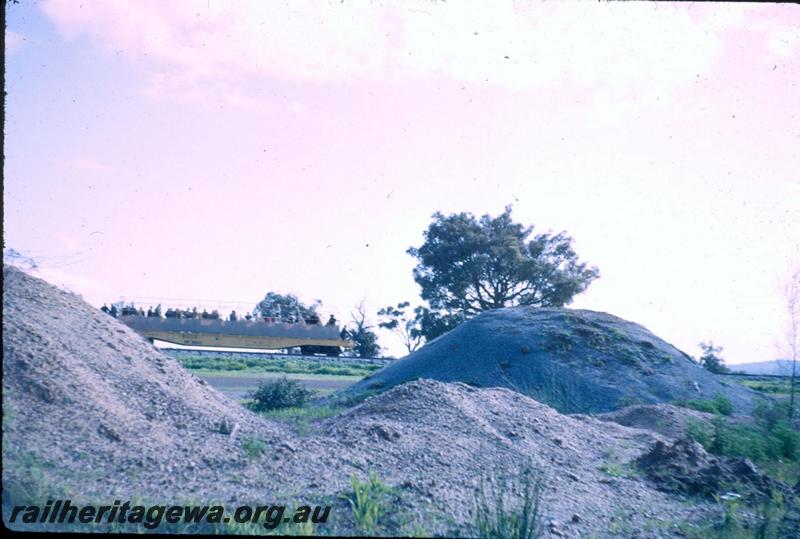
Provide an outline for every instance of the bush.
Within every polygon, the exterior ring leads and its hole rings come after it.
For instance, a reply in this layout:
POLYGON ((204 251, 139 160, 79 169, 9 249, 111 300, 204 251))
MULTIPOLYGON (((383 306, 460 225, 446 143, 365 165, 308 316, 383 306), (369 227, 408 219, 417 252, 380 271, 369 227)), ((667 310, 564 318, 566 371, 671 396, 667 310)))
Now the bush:
POLYGON ((295 407, 302 407, 308 399, 314 395, 313 391, 306 388, 296 380, 290 380, 285 377, 273 381, 261 383, 256 390, 248 394, 247 398, 253 401, 247 406, 254 411, 258 412, 295 407))

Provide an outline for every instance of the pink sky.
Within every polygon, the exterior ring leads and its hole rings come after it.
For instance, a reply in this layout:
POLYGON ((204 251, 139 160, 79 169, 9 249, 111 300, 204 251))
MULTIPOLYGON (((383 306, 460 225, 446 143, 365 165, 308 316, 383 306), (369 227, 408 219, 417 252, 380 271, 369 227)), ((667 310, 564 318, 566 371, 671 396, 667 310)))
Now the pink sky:
MULTIPOLYGON (((606 311, 638 322, 693 355, 702 339, 720 343, 729 362, 774 359, 784 323, 779 285, 800 245, 800 8, 793 5, 707 4, 486 3, 266 2, 74 2, 53 0, 8 7, 5 220, 5 245, 40 259, 43 277, 78 291, 94 304, 125 297, 221 299, 253 305, 267 290, 292 291, 307 300, 319 298, 342 318, 362 297, 373 312, 382 305, 419 298, 406 248, 418 244, 434 210, 496 214, 512 202, 516 220, 573 235, 579 255, 599 267, 602 275, 572 306, 606 311)), ((398 353, 398 345, 387 333, 381 343, 398 353)))

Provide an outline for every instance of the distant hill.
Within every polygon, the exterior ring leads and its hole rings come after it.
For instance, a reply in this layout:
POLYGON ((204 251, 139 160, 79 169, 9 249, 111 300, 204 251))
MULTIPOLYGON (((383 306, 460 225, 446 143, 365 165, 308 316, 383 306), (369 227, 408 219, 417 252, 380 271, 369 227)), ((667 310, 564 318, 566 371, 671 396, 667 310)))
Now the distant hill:
POLYGON ((744 372, 748 374, 771 375, 783 375, 788 374, 784 366, 788 364, 788 360, 770 360, 772 361, 754 362, 750 363, 734 364, 728 365, 733 372, 744 372))

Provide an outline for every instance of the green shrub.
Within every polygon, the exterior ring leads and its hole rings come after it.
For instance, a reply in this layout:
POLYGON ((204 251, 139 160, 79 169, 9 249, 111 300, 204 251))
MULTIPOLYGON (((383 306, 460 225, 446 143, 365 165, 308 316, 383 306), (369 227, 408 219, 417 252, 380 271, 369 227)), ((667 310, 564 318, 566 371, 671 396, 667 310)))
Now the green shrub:
POLYGON ((508 485, 505 479, 497 479, 488 499, 483 477, 475 498, 475 528, 479 537, 490 539, 531 539, 541 537, 544 531, 543 520, 542 496, 544 480, 542 475, 533 473, 530 469, 524 469, 518 479, 518 484, 508 485), (508 493, 521 492, 522 501, 512 505, 508 493))
POLYGON ((302 407, 308 399, 314 395, 313 391, 306 388, 296 380, 290 380, 285 377, 273 381, 262 382, 256 390, 246 395, 246 398, 253 400, 247 406, 254 411, 260 412, 285 408, 298 407, 302 407))

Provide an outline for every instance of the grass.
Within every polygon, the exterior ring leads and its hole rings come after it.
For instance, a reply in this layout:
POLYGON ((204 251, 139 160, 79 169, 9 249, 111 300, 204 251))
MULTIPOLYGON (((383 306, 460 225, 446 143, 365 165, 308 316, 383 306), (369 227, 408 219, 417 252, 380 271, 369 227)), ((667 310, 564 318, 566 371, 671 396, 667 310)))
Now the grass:
POLYGON ((790 381, 787 379, 781 379, 779 380, 736 380, 742 385, 761 392, 773 395, 789 395, 790 391, 790 381))
POLYGON ((304 435, 311 432, 313 423, 318 420, 334 416, 347 408, 336 406, 321 406, 309 405, 302 407, 295 407, 266 411, 260 413, 261 416, 293 425, 299 434, 304 435))
POLYGON ((695 399, 683 400, 674 402, 675 405, 684 407, 707 413, 728 416, 734 412, 734 407, 730 400, 717 393, 714 398, 709 400, 695 399))
POLYGON ((366 481, 360 482, 355 475, 351 476, 352 493, 342 496, 350 505, 358 531, 365 535, 372 536, 377 535, 379 528, 379 522, 388 510, 387 496, 391 490, 388 486, 384 484, 374 472, 370 472, 366 481))
POLYGON ((748 458, 759 464, 786 464, 793 463, 800 469, 800 432, 785 419, 785 406, 779 403, 769 405, 760 405, 753 413, 753 420, 748 422, 729 421, 718 415, 710 424, 696 421, 687 421, 687 434, 702 445, 708 451, 717 455, 748 458))
POLYGON ((598 469, 610 477, 623 478, 630 478, 637 477, 638 473, 632 468, 626 465, 615 463, 604 463, 599 466, 598 469))
POLYGON ((266 451, 267 445, 263 440, 252 436, 244 438, 243 447, 245 454, 249 460, 255 459, 262 455, 266 451))
POLYGON ((738 496, 724 495, 715 497, 718 508, 718 517, 705 522, 695 523, 680 522, 676 525, 676 529, 681 535, 690 539, 782 539, 788 537, 793 537, 792 533, 796 525, 791 516, 792 511, 797 511, 798 507, 792 508, 779 493, 773 493, 771 497, 754 506, 746 506, 738 496))
POLYGON ((497 478, 492 489, 487 490, 483 476, 475 496, 475 529, 478 537, 490 539, 531 539, 540 537, 544 534, 542 493, 544 489, 544 479, 542 475, 534 472, 528 467, 510 484, 503 478, 497 478), (521 493, 521 501, 512 502, 509 495, 515 492, 521 493))
POLYGON ((245 356, 217 357, 182 355, 177 358, 184 367, 193 371, 216 372, 230 372, 240 374, 265 373, 306 374, 330 376, 351 376, 364 377, 381 368, 379 364, 343 364, 322 360, 309 360, 258 358, 245 356))

